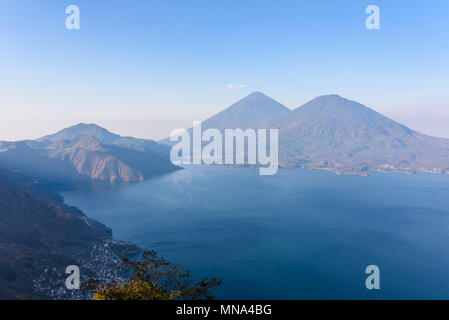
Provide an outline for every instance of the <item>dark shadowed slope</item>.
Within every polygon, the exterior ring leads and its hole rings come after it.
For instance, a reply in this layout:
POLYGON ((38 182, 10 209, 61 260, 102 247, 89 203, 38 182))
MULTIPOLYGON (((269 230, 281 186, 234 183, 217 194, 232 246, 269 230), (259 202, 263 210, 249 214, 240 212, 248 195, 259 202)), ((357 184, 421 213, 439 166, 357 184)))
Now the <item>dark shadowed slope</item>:
POLYGON ((78 263, 80 257, 87 255, 94 244, 111 238, 111 231, 103 225, 88 218, 77 209, 41 198, 7 181, 0 179, 0 298, 29 298, 34 296, 32 280, 36 279, 43 274, 46 268, 64 268, 68 265, 78 263))
POLYGON ((368 170, 449 173, 449 140, 445 139, 426 136, 410 129, 386 117, 363 105, 336 95, 318 97, 298 108, 287 118, 270 125, 279 128, 280 158, 281 165, 289 167, 300 166, 329 169, 344 173, 362 173, 368 170))
POLYGON ((63 197, 54 191, 50 188, 51 184, 47 181, 34 178, 24 175, 19 172, 15 171, 11 171, 0 168, 0 179, 5 180, 18 186, 44 199, 55 202, 63 203, 64 201, 63 197))

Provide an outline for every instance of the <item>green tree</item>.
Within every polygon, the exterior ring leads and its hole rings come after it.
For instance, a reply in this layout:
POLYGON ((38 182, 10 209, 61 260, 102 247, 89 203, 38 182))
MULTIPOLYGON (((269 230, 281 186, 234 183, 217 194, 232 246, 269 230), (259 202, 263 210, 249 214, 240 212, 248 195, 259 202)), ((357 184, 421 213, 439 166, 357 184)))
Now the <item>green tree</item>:
POLYGON ((99 281, 95 280, 90 280, 84 287, 95 292, 93 298, 95 300, 165 300, 180 299, 191 300, 214 299, 213 292, 217 287, 221 285, 221 280, 216 278, 205 278, 199 281, 195 282, 190 275, 190 273, 178 265, 170 263, 163 258, 158 256, 155 251, 144 251, 140 259, 132 260, 126 258, 123 260, 125 265, 129 272, 129 277, 125 280, 118 282, 106 283, 101 286, 99 281))

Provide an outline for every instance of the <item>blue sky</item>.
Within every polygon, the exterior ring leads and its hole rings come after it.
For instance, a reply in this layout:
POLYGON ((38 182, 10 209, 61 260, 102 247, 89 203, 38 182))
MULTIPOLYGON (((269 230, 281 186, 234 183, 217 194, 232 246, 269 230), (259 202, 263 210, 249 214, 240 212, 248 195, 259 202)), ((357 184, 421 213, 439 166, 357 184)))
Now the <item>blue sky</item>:
POLYGON ((3 0, 0 9, 0 140, 34 138, 79 122, 95 122, 121 134, 149 138, 161 138, 169 135, 172 129, 189 125, 194 120, 205 119, 253 91, 262 91, 292 109, 319 95, 333 93, 359 101, 392 118, 424 133, 449 137, 449 0, 419 1, 360 1, 352 0, 330 1, 287 1, 217 0, 165 1, 26 0, 3 0), (65 7, 72 4, 78 5, 81 13, 81 30, 66 30, 65 25, 65 7), (381 30, 365 29, 365 8, 371 3, 380 7, 381 30), (244 87, 236 89, 227 88, 231 84, 244 87))

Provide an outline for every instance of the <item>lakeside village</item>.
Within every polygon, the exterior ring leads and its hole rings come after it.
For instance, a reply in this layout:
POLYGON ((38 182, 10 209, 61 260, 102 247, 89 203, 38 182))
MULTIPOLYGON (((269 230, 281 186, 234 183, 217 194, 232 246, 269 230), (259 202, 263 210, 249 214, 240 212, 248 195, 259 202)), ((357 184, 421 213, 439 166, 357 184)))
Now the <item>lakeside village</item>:
MULTIPOLYGON (((93 246, 89 255, 81 260, 79 265, 80 273, 80 282, 81 284, 91 279, 99 280, 101 285, 115 281, 119 282, 123 280, 123 276, 126 271, 123 261, 113 250, 113 246, 122 246, 125 244, 121 241, 115 240, 106 240, 108 241, 98 243, 93 246)), ((44 269, 43 275, 38 279, 33 281, 34 290, 37 294, 44 295, 53 300, 91 300, 94 293, 90 291, 79 289, 67 289, 66 284, 66 280, 69 275, 64 272, 66 270, 59 270, 55 268, 44 269)))

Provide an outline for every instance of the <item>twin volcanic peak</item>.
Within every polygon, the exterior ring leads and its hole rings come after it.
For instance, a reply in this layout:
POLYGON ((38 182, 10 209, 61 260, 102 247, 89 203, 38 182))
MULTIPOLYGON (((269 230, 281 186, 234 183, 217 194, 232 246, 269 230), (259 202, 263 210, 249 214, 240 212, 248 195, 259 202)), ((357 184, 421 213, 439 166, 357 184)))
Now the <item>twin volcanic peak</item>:
POLYGON ((27 175, 59 183, 66 183, 90 181, 118 181, 129 182, 142 181, 158 174, 169 172, 179 169, 170 162, 169 157, 170 147, 163 145, 151 140, 139 139, 128 137, 122 137, 94 124, 80 124, 64 129, 52 135, 46 136, 36 140, 32 140, 13 142, 0 141, 0 167, 8 170, 17 171, 27 175))
MULTIPOLYGON (((202 130, 213 128, 221 130, 238 128, 245 129, 250 128, 257 129, 264 128, 279 129, 279 163, 281 167, 303 167, 329 170, 343 174, 357 174, 366 175, 371 170, 384 171, 449 173, 449 140, 427 136, 406 127, 357 102, 343 98, 335 94, 318 97, 295 109, 291 110, 260 92, 255 92, 208 119, 202 122, 202 130)), ((161 142, 173 144, 166 138, 161 142)))

